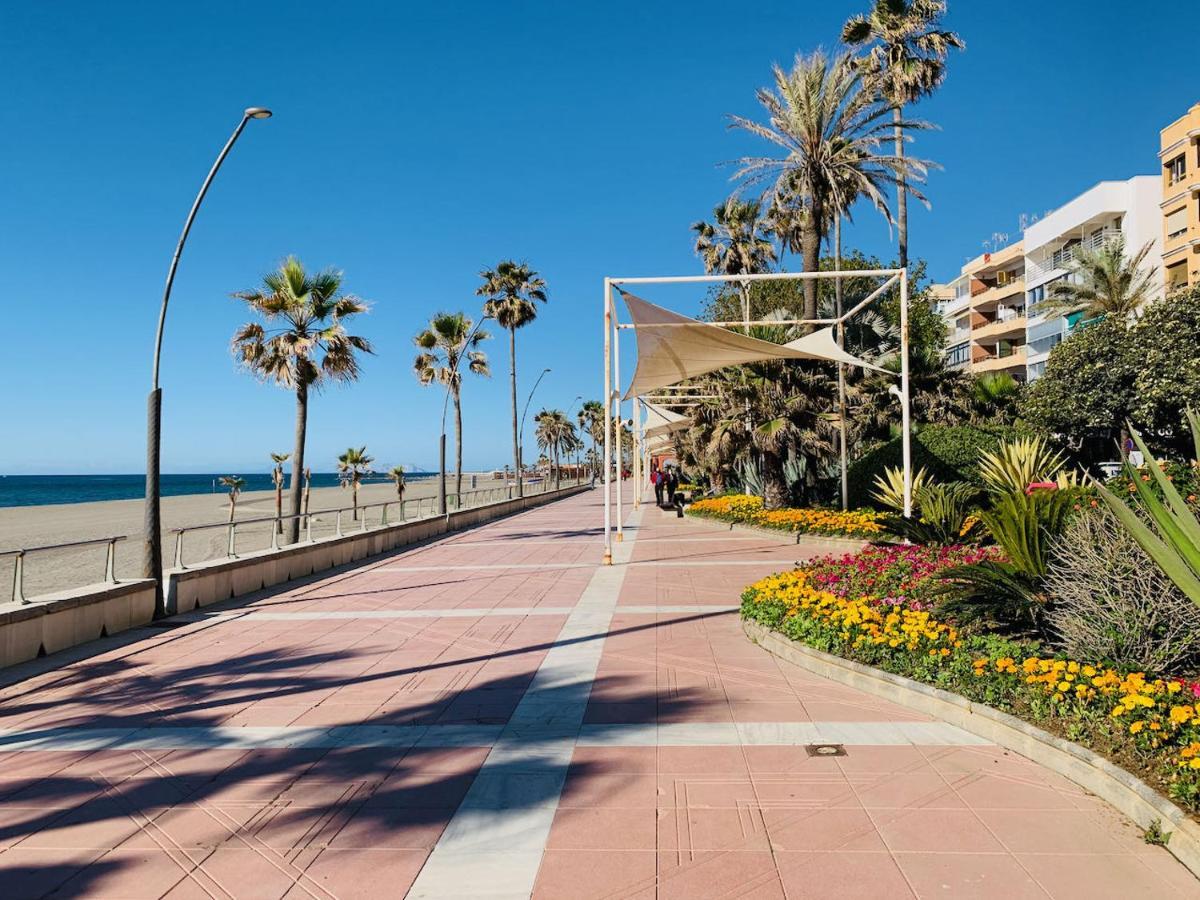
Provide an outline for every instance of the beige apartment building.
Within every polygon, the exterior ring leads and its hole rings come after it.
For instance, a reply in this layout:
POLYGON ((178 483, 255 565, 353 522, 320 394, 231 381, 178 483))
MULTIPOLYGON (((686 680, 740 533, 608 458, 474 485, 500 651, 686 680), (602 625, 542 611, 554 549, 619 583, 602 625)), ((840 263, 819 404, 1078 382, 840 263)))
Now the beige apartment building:
POLYGON ((987 372, 1007 372, 1020 381, 1026 380, 1026 358, 1025 260, 1023 242, 1019 241, 993 252, 985 253, 963 265, 959 276, 948 284, 935 286, 935 297, 949 328, 947 365, 979 374, 987 372))
POLYGON ((1173 122, 1161 131, 1159 156, 1162 167, 1162 209, 1163 219, 1162 270, 1167 291, 1200 283, 1200 103, 1196 103, 1185 115, 1173 122))

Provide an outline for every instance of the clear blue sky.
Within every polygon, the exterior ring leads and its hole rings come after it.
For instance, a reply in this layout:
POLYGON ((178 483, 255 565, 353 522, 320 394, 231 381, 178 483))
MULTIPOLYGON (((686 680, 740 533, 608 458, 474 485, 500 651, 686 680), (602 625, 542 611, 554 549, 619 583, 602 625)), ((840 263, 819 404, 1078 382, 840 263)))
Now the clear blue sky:
MULTIPOLYGON (((567 408, 576 396, 599 397, 602 276, 700 272, 687 227, 729 192, 728 171, 716 165, 753 148, 745 136, 726 131, 727 113, 755 114, 754 90, 770 81, 770 64, 836 40, 841 22, 867 0, 764 2, 738 9, 726 3, 569 3, 65 2, 8 4, 0 14, 0 129, 0 258, 5 274, 1 473, 140 471, 150 349, 163 277, 183 217, 212 159, 247 105, 269 105, 276 118, 250 124, 205 203, 181 265, 168 322, 164 366, 164 472, 265 470, 268 451, 291 447, 293 400, 239 372, 228 353, 228 338, 246 316, 228 293, 251 286, 285 254, 345 270, 347 288, 375 304, 357 326, 379 349, 356 386, 328 391, 311 404, 309 459, 322 470, 349 444, 367 444, 380 461, 434 466, 441 396, 416 384, 411 337, 437 308, 476 310, 477 271, 507 256, 526 259, 545 276, 552 296, 537 322, 517 335, 523 399, 538 370, 552 368, 533 403, 567 408)), ((944 165, 927 186, 934 210, 912 212, 912 254, 929 260, 931 276, 945 279, 995 231, 1018 235, 1018 214, 1051 209, 1100 180, 1157 171, 1157 131, 1200 98, 1190 54, 1166 52, 1153 14, 1121 1, 992 4, 952 0, 948 22, 969 45, 953 59, 946 87, 919 111, 943 130, 920 137, 915 151, 944 165)), ((509 460, 507 346, 498 337, 490 346, 496 377, 465 386, 466 465, 485 468, 509 460)), ((891 252, 887 229, 864 208, 848 242, 884 256, 891 252)), ((648 294, 695 310, 699 296, 648 294)))

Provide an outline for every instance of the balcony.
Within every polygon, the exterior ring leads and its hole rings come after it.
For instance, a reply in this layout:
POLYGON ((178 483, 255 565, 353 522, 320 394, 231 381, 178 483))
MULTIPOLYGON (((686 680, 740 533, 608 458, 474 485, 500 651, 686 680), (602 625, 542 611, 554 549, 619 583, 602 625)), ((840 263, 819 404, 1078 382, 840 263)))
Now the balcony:
POLYGON ((982 373, 1004 371, 1024 370, 1026 363, 1026 348, 1022 346, 1005 350, 997 354, 975 362, 972 366, 972 371, 976 373, 982 373))
POLYGON ((1015 294, 1023 294, 1025 290, 1025 279, 1023 275, 1002 285, 994 285, 979 293, 972 298, 972 309, 979 309, 1000 301, 1015 294))
POLYGON ((1115 228, 1105 228, 1085 237, 1078 242, 1051 252, 1049 259, 1037 260, 1027 257, 1026 262, 1026 279, 1031 280, 1039 280, 1046 276, 1066 271, 1082 249, 1097 250, 1109 241, 1121 236, 1122 232, 1115 228))
POLYGON ((972 330, 971 337, 977 342, 993 342, 1017 335, 1024 335, 1026 326, 1026 317, 1022 314, 1004 316, 972 330))

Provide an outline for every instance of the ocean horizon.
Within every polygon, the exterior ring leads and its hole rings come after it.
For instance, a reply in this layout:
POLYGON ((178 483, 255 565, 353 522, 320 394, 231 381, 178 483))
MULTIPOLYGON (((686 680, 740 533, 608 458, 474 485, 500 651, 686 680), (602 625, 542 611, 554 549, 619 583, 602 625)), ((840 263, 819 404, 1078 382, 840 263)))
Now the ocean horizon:
MULTIPOLYGON (((0 475, 0 507, 35 506, 144 498, 145 474, 90 474, 86 475, 0 475)), ((270 473, 222 473, 161 474, 161 491, 163 496, 226 493, 218 480, 221 476, 234 474, 246 480, 244 491, 274 490, 270 473)), ((312 472, 311 482, 312 488, 337 487, 340 479, 336 472, 312 472)), ((386 483, 391 481, 384 473, 364 477, 363 483, 386 483)), ((436 472, 406 472, 406 478, 413 480, 437 476, 436 472)))

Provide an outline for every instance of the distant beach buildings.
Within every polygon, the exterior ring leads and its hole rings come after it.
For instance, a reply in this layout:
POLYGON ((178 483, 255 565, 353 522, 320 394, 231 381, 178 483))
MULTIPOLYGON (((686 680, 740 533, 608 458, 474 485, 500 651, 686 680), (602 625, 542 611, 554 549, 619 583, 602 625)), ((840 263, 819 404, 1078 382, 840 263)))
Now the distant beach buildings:
POLYGON ((948 326, 946 364, 975 373, 1005 372, 1024 383, 1042 375, 1051 350, 1083 322, 1083 313, 1047 313, 1046 302, 1055 282, 1071 277, 1070 266, 1080 250, 1095 249, 1122 235, 1129 255, 1150 243, 1159 294, 1200 283, 1200 103, 1160 132, 1161 175, 1139 175, 1122 181, 1103 181, 1043 217, 1022 224, 1021 239, 1009 242, 1006 235, 994 235, 992 248, 967 262, 953 280, 933 286, 933 297, 948 326))

